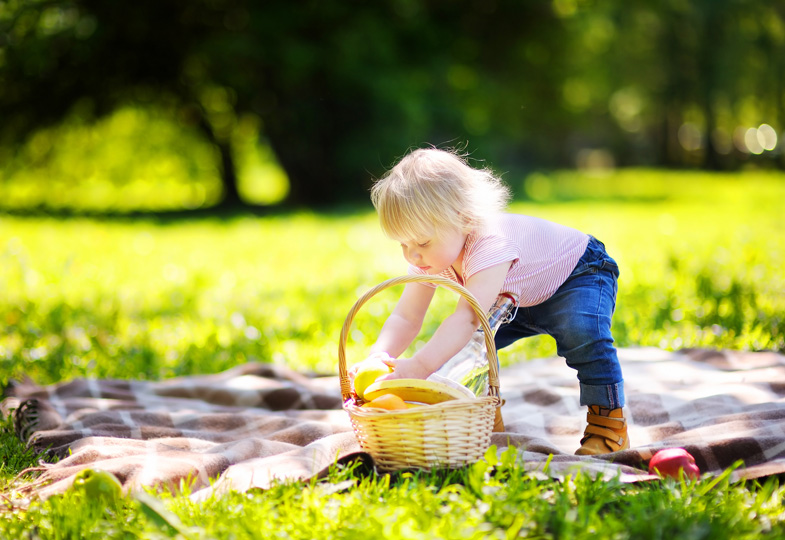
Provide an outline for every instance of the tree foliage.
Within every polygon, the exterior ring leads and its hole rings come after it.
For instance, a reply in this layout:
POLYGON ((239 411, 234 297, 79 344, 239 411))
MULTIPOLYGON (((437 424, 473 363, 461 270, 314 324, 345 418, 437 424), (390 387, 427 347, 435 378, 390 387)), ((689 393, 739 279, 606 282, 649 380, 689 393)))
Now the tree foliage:
POLYGON ((289 202, 313 206, 366 197, 368 184, 408 148, 425 144, 468 145, 476 154, 507 170, 608 163, 734 168, 750 160, 783 164, 781 134, 785 121, 785 8, 778 4, 748 0, 704 0, 628 1, 556 0, 552 2, 411 0, 363 1, 139 0, 132 2, 89 0, 13 0, 0 3, 0 144, 17 145, 36 130, 69 117, 97 118, 128 104, 153 105, 167 111, 180 126, 199 131, 215 147, 224 187, 224 204, 240 204, 233 133, 250 117, 289 177, 289 202))

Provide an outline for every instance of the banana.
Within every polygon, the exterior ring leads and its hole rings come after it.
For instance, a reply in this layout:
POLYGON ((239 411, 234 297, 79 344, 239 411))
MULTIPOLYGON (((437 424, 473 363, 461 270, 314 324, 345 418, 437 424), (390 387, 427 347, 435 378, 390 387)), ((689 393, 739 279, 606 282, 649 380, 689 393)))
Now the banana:
POLYGON ((472 398, 476 398, 469 390, 463 392, 457 388, 453 388, 443 383, 419 379, 395 379, 375 382, 368 386, 364 393, 364 399, 369 401, 385 394, 394 394, 408 402, 417 402, 427 404, 435 404, 450 400, 472 398))

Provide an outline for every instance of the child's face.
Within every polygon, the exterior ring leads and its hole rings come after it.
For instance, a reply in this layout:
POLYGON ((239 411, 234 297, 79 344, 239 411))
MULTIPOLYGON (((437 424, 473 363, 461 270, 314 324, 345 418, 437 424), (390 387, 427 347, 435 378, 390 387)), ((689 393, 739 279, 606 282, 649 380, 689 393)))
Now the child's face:
POLYGON ((460 260, 468 234, 458 229, 450 229, 438 235, 433 231, 418 238, 402 240, 400 242, 405 259, 411 264, 432 275, 439 274, 455 263, 460 260))

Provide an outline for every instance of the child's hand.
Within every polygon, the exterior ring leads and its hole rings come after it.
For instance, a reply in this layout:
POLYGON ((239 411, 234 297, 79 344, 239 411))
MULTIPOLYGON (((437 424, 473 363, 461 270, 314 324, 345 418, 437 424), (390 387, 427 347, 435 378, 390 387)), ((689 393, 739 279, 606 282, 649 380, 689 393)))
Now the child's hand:
POLYGON ((358 370, 361 366, 367 362, 376 361, 380 360, 386 363, 393 359, 385 352, 377 352, 371 354, 364 360, 355 364, 349 368, 348 372, 348 376, 352 384, 358 370))
POLYGON ((410 358, 402 358, 394 359, 390 358, 384 360, 386 364, 394 369, 393 373, 383 376, 378 380, 384 380, 408 378, 426 379, 432 372, 420 362, 410 358))

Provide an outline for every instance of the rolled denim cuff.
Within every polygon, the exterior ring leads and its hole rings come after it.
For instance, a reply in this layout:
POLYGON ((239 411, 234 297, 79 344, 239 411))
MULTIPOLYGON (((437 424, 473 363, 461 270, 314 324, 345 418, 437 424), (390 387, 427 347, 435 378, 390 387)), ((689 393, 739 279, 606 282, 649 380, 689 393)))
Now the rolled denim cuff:
POLYGON ((621 382, 607 385, 592 385, 580 384, 580 404, 585 406, 592 405, 598 405, 605 408, 614 409, 623 407, 625 403, 624 388, 624 384, 622 380, 621 382))

